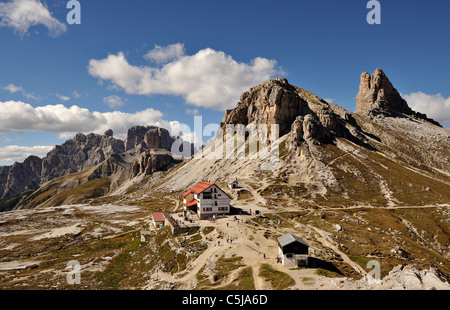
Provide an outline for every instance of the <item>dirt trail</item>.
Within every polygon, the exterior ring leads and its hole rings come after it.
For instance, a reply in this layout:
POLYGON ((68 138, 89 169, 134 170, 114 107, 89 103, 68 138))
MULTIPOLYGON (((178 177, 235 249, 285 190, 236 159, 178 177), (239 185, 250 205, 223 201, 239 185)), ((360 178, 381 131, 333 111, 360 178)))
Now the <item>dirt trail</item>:
MULTIPOLYGON (((353 206, 343 207, 318 207, 320 208, 315 210, 319 211, 335 211, 342 210, 375 209, 392 210, 409 209, 422 209, 445 208, 450 208, 450 204, 443 204, 441 205, 434 205, 412 206, 391 206, 381 207, 366 205, 353 206)), ((285 207, 287 208, 283 208, 283 212, 298 212, 300 208, 296 207, 285 207)), ((275 213, 279 211, 272 210, 268 210, 267 214, 268 213, 275 213)))
MULTIPOLYGON (((271 289, 269 284, 258 274, 262 264, 268 264, 274 269, 286 273, 294 279, 296 283, 291 289, 308 289, 322 287, 334 287, 330 280, 316 274, 314 269, 299 270, 286 268, 276 263, 276 257, 278 253, 276 243, 273 239, 264 237, 264 232, 269 231, 273 234, 280 234, 287 231, 267 227, 253 226, 252 222, 244 223, 245 220, 253 220, 255 216, 237 215, 238 221, 232 216, 218 219, 214 222, 206 221, 199 221, 195 224, 200 224, 200 234, 204 242, 208 242, 208 248, 194 261, 189 265, 188 269, 172 275, 158 272, 158 280, 173 283, 188 289, 197 287, 197 274, 205 265, 212 264, 221 256, 230 257, 234 255, 242 257, 242 263, 247 267, 252 267, 255 289, 260 290, 271 289), (205 236, 202 231, 206 227, 214 227, 214 231, 205 236), (231 243, 226 240, 232 239, 231 243)), ((328 248, 337 254, 350 266, 362 276, 368 275, 363 267, 349 258, 331 239, 329 233, 313 226, 307 225, 301 225, 295 229, 316 235, 316 239, 323 247, 328 248)), ((244 267, 240 267, 229 274, 219 286, 225 286, 234 281, 244 267)), ((438 206, 392 206, 385 209, 422 208, 450 207, 449 205, 442 205, 438 206)), ((259 195, 256 190, 248 186, 243 187, 251 191, 257 201, 261 202, 265 199, 259 195)), ((369 206, 355 206, 344 208, 329 208, 320 210, 329 210, 369 208, 376 208, 369 206)), ((258 206, 264 213, 272 213, 277 211, 258 206)), ((256 207, 243 205, 243 212, 256 207)), ((152 281, 149 286, 156 283, 152 281)))
MULTIPOLYGON (((242 260, 246 267, 252 267, 256 289, 268 289, 267 285, 264 280, 259 275, 259 270, 261 263, 265 263, 274 264, 276 255, 276 247, 273 241, 258 234, 254 234, 252 228, 243 222, 243 216, 237 216, 240 220, 235 222, 234 217, 221 218, 214 222, 204 221, 199 221, 201 231, 204 227, 211 226, 215 228, 213 232, 207 235, 208 239, 208 249, 199 256, 191 265, 188 272, 184 271, 172 275, 159 271, 148 285, 149 286, 155 283, 153 280, 164 281, 172 283, 176 283, 186 287, 195 287, 197 282, 196 277, 197 273, 208 263, 210 259, 214 260, 224 255, 227 257, 234 255, 242 257, 242 260), (250 234, 254 236, 254 240, 249 239, 250 234), (264 253, 266 256, 264 260, 264 253)), ((222 285, 226 285, 232 281, 238 274, 241 268, 230 273, 228 278, 222 285)), ((206 237, 201 233, 202 238, 206 243, 206 237)))
MULTIPOLYGON (((244 223, 244 220, 252 219, 252 216, 237 216, 238 221, 234 220, 234 217, 228 217, 219 219, 214 222, 204 221, 199 221, 201 232, 204 227, 214 227, 214 231, 207 235, 208 239, 208 249, 203 253, 188 267, 188 271, 185 270, 174 275, 158 272, 158 281, 163 281, 176 284, 182 287, 194 289, 197 285, 197 274, 204 266, 214 262, 222 256, 229 257, 234 255, 242 257, 242 262, 245 266, 232 271, 222 283, 220 286, 225 286, 229 284, 238 276, 240 271, 246 267, 251 267, 253 272, 254 283, 256 290, 264 290, 271 289, 270 284, 265 281, 266 280, 258 275, 262 264, 268 264, 274 269, 286 273, 293 278, 296 283, 289 289, 310 289, 313 287, 311 283, 317 284, 326 281, 320 276, 315 274, 314 269, 290 269, 276 263, 276 257, 278 253, 276 242, 271 238, 265 238, 263 232, 268 231, 277 235, 281 231, 271 228, 256 228, 251 224, 244 223), (304 279, 311 281, 304 283, 304 279), (229 238, 233 241, 228 242, 229 238)), ((320 236, 318 241, 323 244, 324 247, 328 247, 343 257, 344 261, 350 265, 361 274, 365 274, 364 270, 352 261, 331 242, 325 232, 315 229, 314 230, 320 236)), ((202 238, 206 243, 206 237, 201 233, 202 238)), ((156 283, 152 280, 148 285, 149 286, 156 283)), ((308 225, 307 229, 312 229, 308 225)))

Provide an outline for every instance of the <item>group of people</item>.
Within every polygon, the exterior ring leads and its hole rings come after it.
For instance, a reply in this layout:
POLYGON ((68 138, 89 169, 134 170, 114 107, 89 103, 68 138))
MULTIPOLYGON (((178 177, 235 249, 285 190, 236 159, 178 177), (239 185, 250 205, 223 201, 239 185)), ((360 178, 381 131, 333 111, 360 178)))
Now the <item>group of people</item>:
POLYGON ((197 253, 201 251, 204 247, 204 245, 203 243, 195 247, 195 244, 191 243, 188 244, 186 238, 185 239, 185 240, 180 243, 180 246, 183 248, 187 248, 189 253, 197 253))
POLYGON ((175 228, 180 226, 177 220, 172 217, 170 213, 166 212, 165 211, 164 215, 166 219, 170 222, 171 226, 175 228))

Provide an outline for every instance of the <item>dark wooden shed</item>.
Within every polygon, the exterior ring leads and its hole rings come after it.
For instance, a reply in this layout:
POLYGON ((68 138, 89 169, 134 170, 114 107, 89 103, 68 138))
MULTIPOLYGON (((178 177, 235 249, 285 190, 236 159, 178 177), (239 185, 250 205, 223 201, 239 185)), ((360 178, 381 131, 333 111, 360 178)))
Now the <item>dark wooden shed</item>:
POLYGON ((309 245, 305 241, 299 237, 289 233, 282 236, 277 239, 278 243, 279 250, 279 254, 282 261, 283 265, 288 266, 288 265, 307 266, 308 264, 309 245))

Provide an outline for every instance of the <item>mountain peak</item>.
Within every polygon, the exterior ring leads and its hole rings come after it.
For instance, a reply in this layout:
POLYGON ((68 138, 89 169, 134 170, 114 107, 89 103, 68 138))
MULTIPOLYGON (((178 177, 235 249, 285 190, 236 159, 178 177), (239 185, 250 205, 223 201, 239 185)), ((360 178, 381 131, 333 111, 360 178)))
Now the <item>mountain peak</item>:
POLYGON ((363 115, 374 117, 380 115, 394 117, 405 115, 424 120, 439 126, 440 124, 430 119, 428 119, 426 115, 413 111, 394 86, 381 68, 377 68, 372 75, 366 72, 362 73, 358 96, 357 97, 357 113, 363 115))
POLYGON ((411 115, 413 112, 399 93, 394 87, 382 69, 377 68, 372 75, 366 72, 362 73, 359 91, 357 98, 357 112, 361 114, 372 115, 382 114, 388 116, 393 116, 396 112, 411 115))

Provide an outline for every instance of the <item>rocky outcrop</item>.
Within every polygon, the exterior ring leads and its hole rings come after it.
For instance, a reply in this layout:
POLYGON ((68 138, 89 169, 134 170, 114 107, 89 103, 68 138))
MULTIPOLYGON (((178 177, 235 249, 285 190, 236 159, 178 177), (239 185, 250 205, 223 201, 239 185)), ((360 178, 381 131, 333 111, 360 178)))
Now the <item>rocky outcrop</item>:
POLYGON ((450 284, 440 280, 435 269, 431 268, 427 270, 420 270, 413 266, 409 266, 399 265, 391 270, 387 276, 381 280, 375 280, 369 276, 365 276, 361 280, 357 281, 358 289, 364 289, 368 285, 370 289, 383 290, 450 290, 450 284))
POLYGON ((307 103, 298 95, 295 87, 289 84, 286 79, 279 78, 264 82, 260 85, 253 88, 249 91, 244 93, 241 97, 236 109, 227 111, 222 122, 222 129, 227 124, 242 124, 244 125, 253 124, 257 125, 264 124, 270 127, 275 124, 279 125, 280 134, 283 135, 289 132, 292 124, 296 118, 308 109, 307 103))
POLYGON ((287 80, 279 78, 267 81, 245 93, 241 97, 236 109, 227 111, 222 121, 220 135, 227 129, 227 125, 266 125, 269 131, 272 125, 278 125, 280 136, 288 134, 288 150, 295 150, 304 142, 313 145, 332 143, 336 137, 344 137, 358 144, 365 144, 366 141, 360 131, 354 126, 355 122, 348 112, 339 110, 324 100, 305 90, 289 84, 287 80))
POLYGON ((131 177, 135 177, 142 174, 146 175, 150 175, 156 172, 161 171, 166 171, 182 161, 174 158, 171 153, 165 150, 159 149, 154 149, 141 154, 138 161, 133 164, 131 177))
POLYGON ((40 178, 42 170, 42 160, 35 156, 30 156, 22 163, 14 163, 11 167, 3 168, 4 172, 2 178, 5 180, 0 189, 0 196, 5 196, 12 192, 14 194, 26 191, 38 187, 40 183, 40 178))
POLYGON ((392 84, 381 68, 377 68, 372 75, 366 72, 362 73, 357 101, 357 113, 370 117, 383 116, 388 116, 393 117, 405 115, 427 121, 436 125, 440 126, 440 124, 430 119, 428 119, 426 115, 413 111, 392 84))
POLYGON ((152 126, 136 126, 129 129, 127 137, 125 141, 125 152, 135 148, 142 149, 151 149, 158 148, 165 149, 170 151, 175 139, 171 137, 169 131, 163 128, 152 126))
POLYGON ((154 126, 136 126, 129 129, 125 143, 125 152, 136 148, 142 152, 153 149, 164 149, 177 155, 181 155, 186 157, 190 157, 195 153, 194 144, 188 142, 177 136, 173 137, 170 134, 168 130, 154 126))
POLYGON ((2 197, 5 190, 5 188, 4 183, 5 185, 8 179, 9 172, 11 167, 9 166, 3 166, 1 167, 0 168, 0 185, 1 183, 0 190, 0 197, 2 197))
POLYGON ((109 137, 113 137, 113 131, 114 130, 111 129, 107 130, 104 134, 104 136, 109 137))

